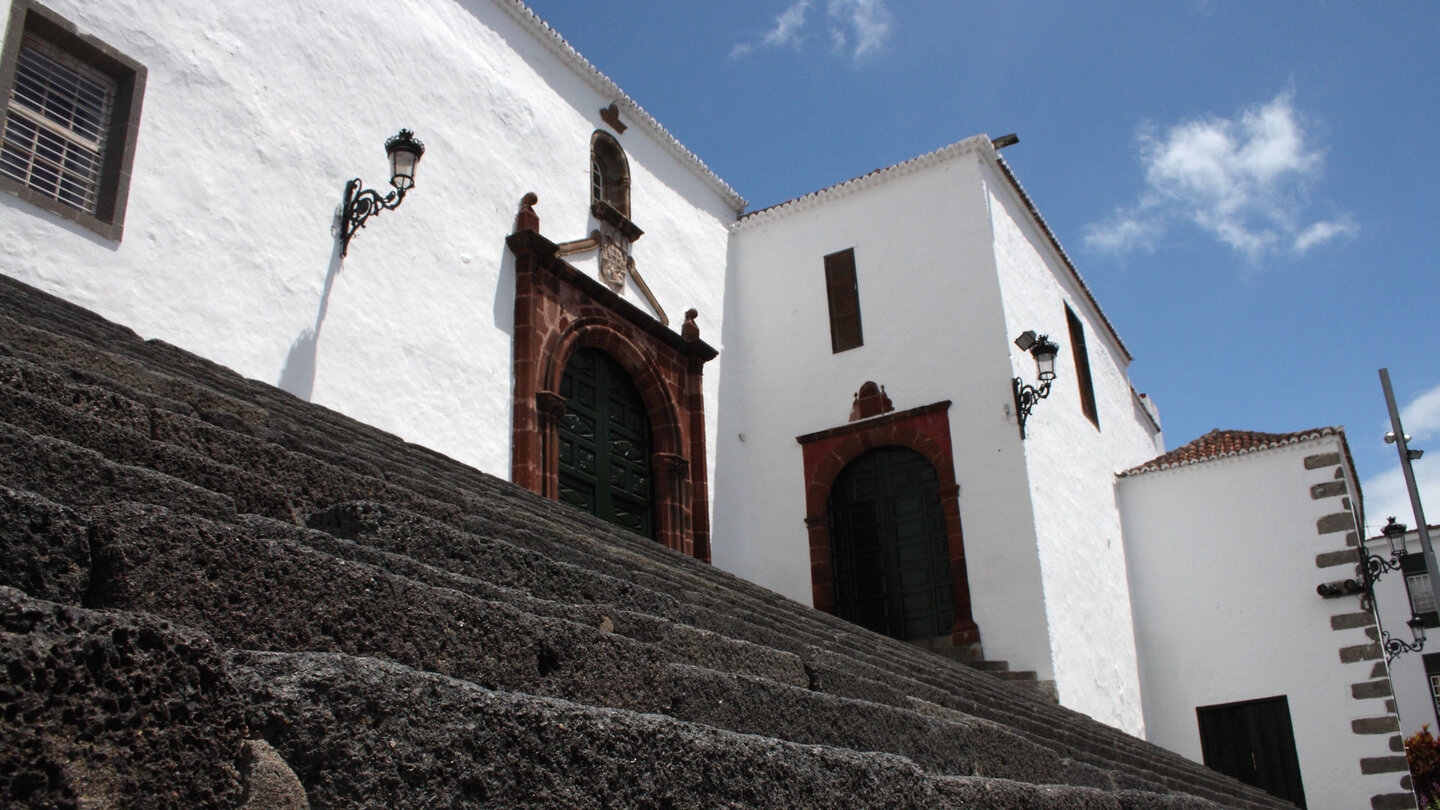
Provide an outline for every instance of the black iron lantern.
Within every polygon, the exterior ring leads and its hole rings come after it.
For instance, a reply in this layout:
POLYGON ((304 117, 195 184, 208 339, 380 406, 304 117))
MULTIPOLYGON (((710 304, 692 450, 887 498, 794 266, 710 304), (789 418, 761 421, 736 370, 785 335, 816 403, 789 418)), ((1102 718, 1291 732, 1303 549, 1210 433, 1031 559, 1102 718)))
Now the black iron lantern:
POLYGON ((1426 639, 1426 629, 1424 621, 1419 615, 1414 615, 1407 623, 1412 633, 1417 648, 1422 647, 1426 639))
POLYGON ((1032 330, 1027 330, 1014 341, 1016 346, 1022 350, 1030 352, 1035 359, 1040 386, 1026 385, 1021 377, 1012 377, 1012 386, 1019 429, 1022 440, 1026 437, 1026 422, 1036 403, 1049 395, 1052 381, 1055 377, 1054 362, 1060 348, 1045 335, 1038 335, 1032 330))
POLYGON ((1387 524, 1381 529, 1389 544, 1392 556, 1402 556, 1406 554, 1406 546, 1404 538, 1407 530, 1407 525, 1396 521, 1394 516, 1388 518, 1387 524))
POLYGON ((1036 362, 1039 380, 1043 382, 1048 382, 1054 379, 1056 375, 1054 370, 1055 360, 1059 350, 1058 345, 1048 339, 1048 336, 1041 335, 1030 350, 1036 362))
POLYGON ((391 184, 402 194, 413 186, 416 168, 425 148, 422 142, 414 138, 414 133, 407 129, 401 129, 398 134, 387 139, 385 146, 390 161, 391 175, 391 184))
POLYGON ((350 240, 358 229, 365 226, 367 219, 383 210, 392 210, 400 205, 408 191, 413 187, 416 168, 425 148, 422 142, 415 138, 411 130, 401 129, 398 134, 386 140, 385 147, 390 164, 391 184, 395 190, 383 197, 373 189, 360 190, 361 180, 357 176, 346 184, 339 225, 340 254, 343 258, 347 253, 350 240))

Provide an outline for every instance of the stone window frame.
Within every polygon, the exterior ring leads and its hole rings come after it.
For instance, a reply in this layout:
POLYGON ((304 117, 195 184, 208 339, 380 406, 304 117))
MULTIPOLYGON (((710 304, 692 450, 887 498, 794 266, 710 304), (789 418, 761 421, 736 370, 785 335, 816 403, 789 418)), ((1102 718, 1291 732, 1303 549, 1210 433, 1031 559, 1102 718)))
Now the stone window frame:
POLYGON ((627 239, 632 242, 638 239, 642 232, 631 220, 631 178, 627 156, 616 138, 603 130, 595 130, 591 138, 591 213, 598 220, 613 226, 627 239))
POLYGON ((92 36, 81 33, 72 22, 34 0, 13 0, 0 57, 0 87, 7 102, 15 85, 22 43, 27 36, 41 40, 70 57, 112 78, 116 85, 107 135, 94 214, 64 203, 6 175, 0 175, 0 189, 48 212, 86 228, 111 241, 121 241, 138 134, 147 70, 142 64, 92 36))
POLYGON ((973 619, 956 478, 948 415, 951 401, 946 400, 851 423, 795 438, 802 447, 805 483, 805 523, 809 540, 813 607, 834 614, 836 609, 831 564, 831 546, 828 512, 831 489, 842 470, 869 449, 891 445, 912 449, 928 459, 935 468, 947 536, 954 593, 955 622, 949 635, 954 646, 980 643, 980 630, 973 619))

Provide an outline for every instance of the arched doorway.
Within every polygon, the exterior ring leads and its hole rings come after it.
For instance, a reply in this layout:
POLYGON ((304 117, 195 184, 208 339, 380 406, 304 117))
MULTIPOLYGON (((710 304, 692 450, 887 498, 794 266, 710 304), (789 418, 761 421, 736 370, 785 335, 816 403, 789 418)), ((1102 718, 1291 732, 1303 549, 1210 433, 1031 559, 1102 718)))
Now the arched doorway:
POLYGON ((650 427, 644 402, 625 370, 609 355, 595 348, 580 348, 570 357, 563 372, 559 394, 565 398, 565 412, 558 429, 558 499, 646 537, 653 537, 650 427))
POLYGON ((930 461, 915 450, 895 445, 870 449, 843 469, 831 489, 828 510, 835 611, 839 616, 864 627, 903 640, 927 639, 949 634, 955 622, 955 598, 949 545, 936 472, 930 461))

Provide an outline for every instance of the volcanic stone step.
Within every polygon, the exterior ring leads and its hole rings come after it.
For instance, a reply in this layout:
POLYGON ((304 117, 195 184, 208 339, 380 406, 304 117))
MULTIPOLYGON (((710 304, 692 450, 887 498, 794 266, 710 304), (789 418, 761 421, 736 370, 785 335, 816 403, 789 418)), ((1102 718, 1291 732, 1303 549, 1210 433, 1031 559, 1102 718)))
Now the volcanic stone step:
POLYGON ((251 728, 261 729, 305 784, 315 807, 384 806, 398 810, 467 804, 512 807, 695 807, 980 808, 1123 808, 1127 810, 1211 810, 1213 803, 1137 793, 1107 794, 1088 788, 1046 788, 998 779, 937 777, 899 756, 784 742, 656 716, 582 707, 559 701, 492 691, 467 683, 377 660, 315 653, 289 654, 232 653, 231 676, 249 698, 251 728))
POLYGON ((90 579, 89 524, 85 518, 72 510, 27 491, 0 487, 0 585, 16 588, 36 598, 72 605, 81 605, 88 591, 90 579))
MULTIPOLYGON (((499 540, 476 537, 429 519, 384 505, 359 503, 338 505, 312 517, 309 524, 362 544, 377 546, 447 570, 554 599, 576 603, 593 601, 656 615, 663 615, 734 638, 746 638, 750 633, 744 622, 738 620, 744 600, 723 601, 723 597, 696 610, 696 605, 629 585, 617 587, 618 580, 596 575, 589 569, 557 564, 545 558, 536 557, 499 540)), ((778 644, 811 662, 813 646, 794 637, 778 638, 772 633, 761 643, 778 644)), ((817 642, 836 639, 837 633, 854 634, 858 629, 831 619, 836 624, 826 632, 812 632, 808 639, 817 642)), ((1030 698, 1003 694, 1003 686, 990 692, 1000 697, 998 710, 1016 702, 1026 708, 1030 698)), ((893 679, 893 674, 885 667, 875 665, 865 677, 876 685, 893 679)), ((854 658, 828 664, 831 674, 837 678, 857 667, 854 658)), ((839 693, 877 699, 876 693, 848 689, 839 693)), ((893 695, 883 702, 899 703, 902 696, 893 695)), ((981 676, 969 675, 970 681, 981 680, 981 676)), ((709 595, 701 595, 701 603, 709 601, 709 595)), ((800 613, 790 603, 790 613, 800 613)), ((817 671, 828 665, 816 664, 817 671)))
MULTIPOLYGON (((496 582, 495 570, 488 553, 477 553, 472 541, 447 526, 380 505, 345 503, 312 520, 312 524, 328 527, 340 534, 353 537, 363 543, 375 543, 452 570, 462 570, 496 582)), ((835 689, 841 694, 901 705, 904 695, 892 692, 880 697, 873 691, 852 689, 835 689)), ((853 660, 830 668, 831 675, 843 673, 855 667, 853 660)), ((617 606, 625 606, 626 594, 608 594, 617 606)), ((880 672, 870 684, 872 688, 880 688, 886 673, 880 672)), ((520 570, 522 575, 528 573, 524 565, 506 565, 506 571, 520 570)), ((574 589, 568 586, 560 589, 563 597, 574 593, 574 589)), ((528 588, 535 587, 535 580, 527 578, 522 584, 528 588)), ((503 549, 504 545, 493 541, 486 547, 503 549)), ((813 674, 817 668, 807 659, 807 667, 813 674)), ((1017 700, 1013 696, 996 709, 1017 700)), ((1005 715, 1001 710, 996 719, 1003 719, 1005 715)), ((833 683, 826 683, 827 688, 834 689, 833 683)), ((1112 763, 1100 759, 1106 766, 1112 763)))
POLYGON ((335 557, 373 565, 386 571, 434 586, 456 590, 485 600, 505 602, 534 615, 561 619, 598 628, 654 645, 664 651, 670 660, 718 670, 760 676, 783 683, 806 685, 812 682, 801 659, 793 654, 735 639, 656 616, 606 605, 577 605, 538 598, 523 592, 421 563, 409 557, 349 541, 321 532, 256 516, 240 516, 236 524, 256 538, 289 539, 335 557))
POLYGON ((587 626, 529 614, 509 604, 490 601, 400 577, 373 566, 336 558, 290 541, 251 538, 236 527, 149 506, 118 504, 87 510, 92 523, 90 603, 95 607, 147 612, 206 631, 223 647, 283 651, 326 650, 381 657, 489 686, 646 711, 662 711, 665 706, 658 673, 666 658, 653 646, 587 626))
POLYGON ((44 497, 69 506, 86 506, 118 501, 167 504, 194 514, 217 518, 234 516, 235 504, 229 497, 145 468, 116 464, 98 453, 61 440, 31 434, 10 424, 0 423, 0 483, 32 491, 44 497))
POLYGON ((148 418, 143 421, 144 433, 10 387, 0 386, 0 421, 21 428, 34 435, 59 439, 96 452, 118 464, 142 467, 229 497, 238 511, 257 513, 280 519, 296 520, 296 509, 287 496, 268 480, 248 471, 218 463, 203 455, 149 439, 148 418))
POLYGON ((770 736, 868 749, 890 744, 903 753, 920 754, 926 767, 1012 776, 1021 761, 1031 768, 1048 766, 1044 781, 1064 780, 1057 756, 998 726, 964 721, 927 722, 911 712, 827 696, 771 681, 694 667, 657 666, 652 658, 634 655, 612 667, 596 661, 605 653, 592 637, 567 646, 552 626, 539 643, 537 678, 524 671, 536 655, 529 643, 510 650, 498 649, 497 635, 508 641, 526 637, 525 628, 500 620, 500 633, 477 634, 465 629, 483 621, 492 623, 510 607, 464 599, 452 591, 404 586, 371 566, 335 565, 336 560, 283 543, 249 540, 227 526, 176 516, 155 507, 114 506, 93 510, 97 566, 111 581, 90 589, 97 605, 148 612, 203 627, 226 646, 304 649, 316 643, 403 660, 418 649, 421 665, 479 683, 502 684, 544 694, 537 686, 579 648, 586 649, 585 676, 598 676, 602 689, 570 670, 559 675, 566 682, 559 694, 594 704, 687 713, 690 719, 770 736), (521 676, 507 679, 493 663, 495 658, 523 660, 521 676), (658 682, 645 682, 645 671, 664 673, 658 682), (484 665, 464 660, 477 652, 486 656, 484 665), (634 691, 627 695, 614 692, 617 682, 634 691), (425 658, 430 650, 440 650, 445 659, 425 658), (245 567, 228 564, 236 558, 250 561, 245 567), (441 635, 420 632, 437 625, 441 635), (629 681, 616 677, 620 669, 629 673, 629 681))
POLYGON ((88 611, 31 598, 16 589, 0 587, 0 778, 0 792, 6 807, 131 807, 160 808, 239 807, 244 790, 238 765, 244 728, 240 696, 225 674, 225 663, 211 641, 202 634, 147 616, 88 611))
POLYGON ((60 438, 97 451, 116 462, 149 468, 231 496, 238 510, 290 520, 336 502, 372 497, 454 519, 458 511, 390 483, 354 472, 249 436, 214 426, 188 415, 165 410, 153 410, 118 393, 95 386, 69 382, 54 373, 8 358, 0 358, 0 418, 31 432, 60 438))

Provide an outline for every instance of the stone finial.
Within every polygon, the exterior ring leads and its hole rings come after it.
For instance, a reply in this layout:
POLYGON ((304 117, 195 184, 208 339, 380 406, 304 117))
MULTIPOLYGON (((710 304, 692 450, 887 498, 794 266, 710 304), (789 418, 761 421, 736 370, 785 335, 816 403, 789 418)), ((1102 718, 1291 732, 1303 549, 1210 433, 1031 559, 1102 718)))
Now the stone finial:
POLYGON ((533 192, 528 192, 522 197, 514 223, 513 232, 517 233, 528 230, 538 233, 540 229, 539 219, 533 206, 538 203, 538 196, 533 192))
POLYGON ((699 328, 696 319, 698 316, 698 309, 691 308, 686 311, 685 315, 685 319, 682 325, 681 332, 682 338, 686 340, 699 340, 699 328))
POLYGON ((618 134, 622 134, 626 131, 627 127, 624 123, 620 121, 618 104, 612 102, 609 106, 600 110, 600 118, 618 134))
POLYGON ((894 407, 883 386, 879 385, 872 381, 866 381, 854 395, 849 421, 853 422, 862 419, 868 418, 893 411, 894 407))

